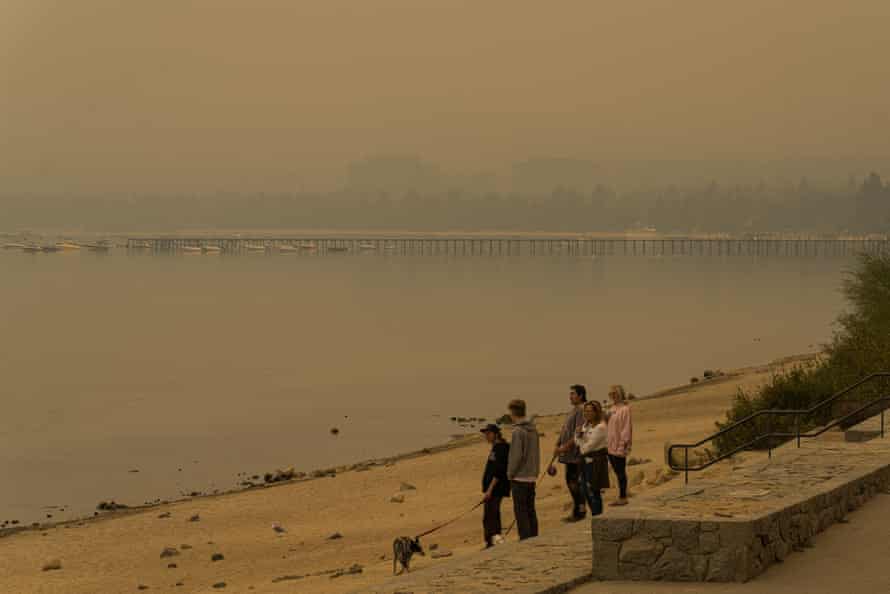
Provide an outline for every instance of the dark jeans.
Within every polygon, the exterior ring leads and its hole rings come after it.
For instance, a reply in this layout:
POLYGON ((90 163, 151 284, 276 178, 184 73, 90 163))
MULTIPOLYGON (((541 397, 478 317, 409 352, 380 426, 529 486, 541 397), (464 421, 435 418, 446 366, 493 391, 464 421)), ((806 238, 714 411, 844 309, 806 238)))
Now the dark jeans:
POLYGON ((585 515, 585 497, 581 482, 582 484, 583 463, 564 463, 565 469, 565 481, 573 501, 573 507, 572 516, 576 518, 583 518, 585 515))
POLYGON ((538 522, 535 507, 535 483, 531 482, 512 481, 512 495, 517 528, 520 540, 538 536, 538 522))
POLYGON ((603 510, 603 503, 601 491, 598 487, 594 487, 593 467, 593 463, 585 463, 582 467, 583 475, 582 473, 581 487, 591 511, 591 516, 596 516, 602 514, 603 510))
POLYGON ((483 522, 484 534, 484 538, 486 545, 492 545, 492 537, 502 532, 500 508, 502 497, 498 496, 492 496, 484 505, 483 522))
POLYGON ((608 456, 610 464, 616 476, 619 486, 619 494, 620 498, 627 498, 627 483, 628 483, 626 471, 626 458, 622 456, 616 456, 609 454, 608 456))

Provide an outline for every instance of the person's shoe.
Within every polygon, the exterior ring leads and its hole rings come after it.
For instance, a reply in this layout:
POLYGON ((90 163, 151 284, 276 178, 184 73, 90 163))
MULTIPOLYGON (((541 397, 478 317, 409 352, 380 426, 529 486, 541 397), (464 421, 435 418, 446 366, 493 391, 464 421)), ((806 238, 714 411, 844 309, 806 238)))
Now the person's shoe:
POLYGON ((565 523, 572 523, 580 521, 584 519, 586 515, 571 515, 561 519, 563 520, 560 520, 565 523))
POLYGON ((624 506, 628 504, 628 503, 627 499, 624 499, 620 498, 608 504, 611 506, 624 506))

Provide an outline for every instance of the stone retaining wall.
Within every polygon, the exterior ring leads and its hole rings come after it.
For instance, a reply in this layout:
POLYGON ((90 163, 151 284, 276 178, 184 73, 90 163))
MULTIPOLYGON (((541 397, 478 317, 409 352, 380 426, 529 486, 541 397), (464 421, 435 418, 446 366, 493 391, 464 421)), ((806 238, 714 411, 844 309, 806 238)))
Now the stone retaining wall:
POLYGON ((823 492, 806 495, 791 502, 786 507, 756 518, 699 521, 690 519, 649 518, 629 513, 626 517, 602 516, 592 520, 593 554, 593 578, 601 580, 641 580, 743 582, 756 577, 771 564, 782 561, 792 552, 811 545, 812 537, 860 506, 877 493, 886 491, 890 485, 890 467, 885 467, 839 485, 826 484, 823 492))

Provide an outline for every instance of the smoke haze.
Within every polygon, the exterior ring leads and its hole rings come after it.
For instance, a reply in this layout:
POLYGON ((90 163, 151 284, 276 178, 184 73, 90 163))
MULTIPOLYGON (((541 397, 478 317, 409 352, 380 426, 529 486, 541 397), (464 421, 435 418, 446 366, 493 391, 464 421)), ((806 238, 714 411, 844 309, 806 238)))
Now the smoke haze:
POLYGON ((418 155, 462 176, 496 180, 531 156, 585 161, 687 159, 699 162, 796 158, 885 159, 888 155, 890 87, 886 58, 890 53, 890 4, 886 0, 750 2, 725 3, 702 0, 632 2, 568 1, 558 3, 450 0, 446 2, 328 0, 321 2, 202 0, 157 0, 152 2, 3 0, 0 13, 0 193, 80 194, 289 191, 325 191, 346 185, 350 164, 375 155, 418 155))

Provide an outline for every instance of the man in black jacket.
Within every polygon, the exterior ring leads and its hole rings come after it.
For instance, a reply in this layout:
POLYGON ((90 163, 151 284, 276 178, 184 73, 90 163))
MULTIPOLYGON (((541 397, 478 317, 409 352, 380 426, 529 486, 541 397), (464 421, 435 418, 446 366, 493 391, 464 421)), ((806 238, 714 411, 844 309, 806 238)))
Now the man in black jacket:
POLYGON ((510 483, 507 477, 508 458, 510 445, 503 439, 499 426, 490 424, 481 430, 488 442, 492 445, 485 468, 482 480, 482 487, 485 502, 484 506, 483 525, 486 548, 492 547, 494 537, 500 536, 502 528, 501 523, 500 507, 502 499, 510 496, 510 483))

